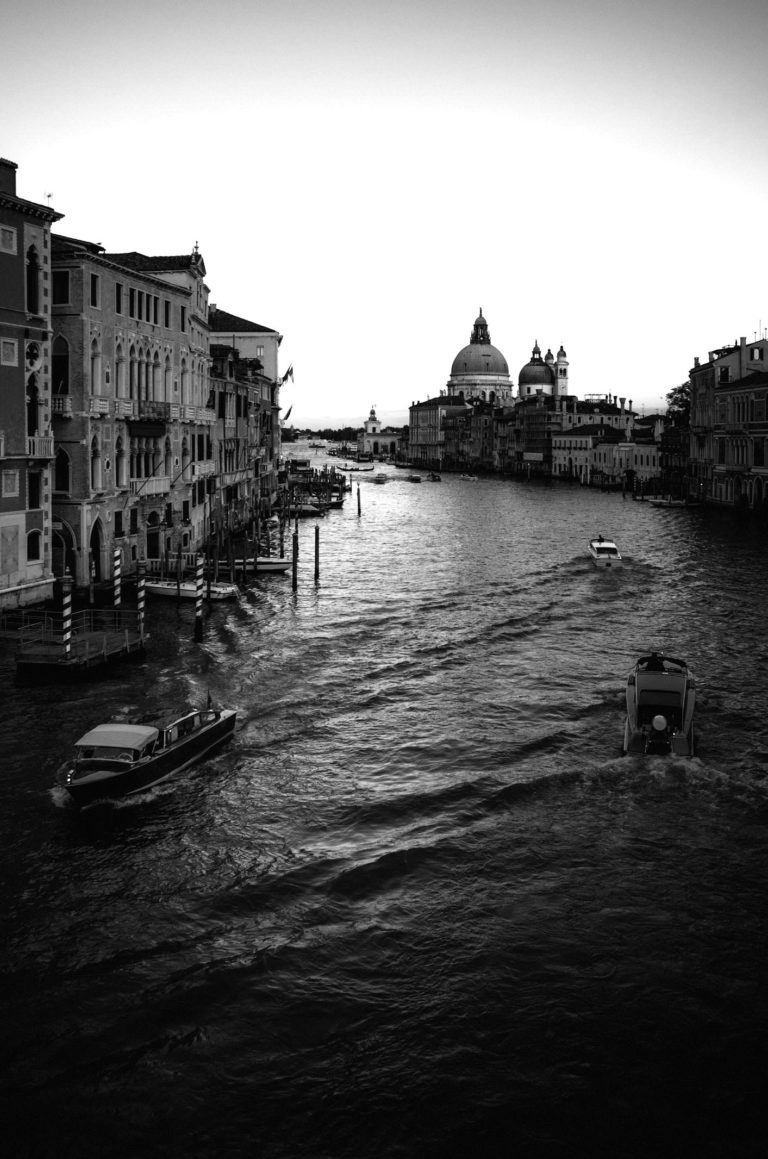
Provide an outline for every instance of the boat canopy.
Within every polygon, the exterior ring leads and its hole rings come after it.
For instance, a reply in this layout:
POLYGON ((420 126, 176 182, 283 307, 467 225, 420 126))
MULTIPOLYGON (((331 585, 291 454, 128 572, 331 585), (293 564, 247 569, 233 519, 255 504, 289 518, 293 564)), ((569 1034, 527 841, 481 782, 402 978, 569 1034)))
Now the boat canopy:
POLYGON ((76 743, 78 749, 90 748, 124 750, 139 750, 158 738, 158 729, 148 726, 135 725, 116 723, 110 723, 97 726, 81 737, 76 743))

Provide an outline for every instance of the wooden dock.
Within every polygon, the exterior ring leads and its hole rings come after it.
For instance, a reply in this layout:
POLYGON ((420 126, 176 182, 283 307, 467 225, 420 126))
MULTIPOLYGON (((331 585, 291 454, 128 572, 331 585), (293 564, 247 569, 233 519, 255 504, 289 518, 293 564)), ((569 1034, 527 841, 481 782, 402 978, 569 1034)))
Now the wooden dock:
POLYGON ((68 619, 61 613, 46 613, 39 621, 22 626, 19 631, 16 658, 16 675, 18 683, 28 683, 86 677, 110 663, 143 657, 145 644, 142 615, 138 612, 114 609, 89 609, 72 613, 68 619))

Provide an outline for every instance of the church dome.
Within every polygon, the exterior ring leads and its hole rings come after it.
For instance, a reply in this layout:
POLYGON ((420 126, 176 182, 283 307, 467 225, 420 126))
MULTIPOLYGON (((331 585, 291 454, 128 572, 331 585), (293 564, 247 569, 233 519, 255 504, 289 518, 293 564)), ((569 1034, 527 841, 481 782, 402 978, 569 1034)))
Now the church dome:
POLYGON ((542 360, 541 351, 536 341, 533 349, 531 359, 521 370, 519 376, 519 386, 522 391, 522 387, 550 388, 554 385, 555 377, 553 370, 547 361, 542 360))
POLYGON ((460 350, 453 361, 451 369, 451 377, 485 375, 508 376, 509 372, 508 365, 502 353, 490 343, 488 326, 481 309, 479 315, 475 321, 469 344, 460 350))
POLYGON ((451 376, 486 374, 499 375, 509 375, 507 362, 499 350, 491 344, 477 344, 471 343, 458 352, 454 360, 451 369, 451 376))

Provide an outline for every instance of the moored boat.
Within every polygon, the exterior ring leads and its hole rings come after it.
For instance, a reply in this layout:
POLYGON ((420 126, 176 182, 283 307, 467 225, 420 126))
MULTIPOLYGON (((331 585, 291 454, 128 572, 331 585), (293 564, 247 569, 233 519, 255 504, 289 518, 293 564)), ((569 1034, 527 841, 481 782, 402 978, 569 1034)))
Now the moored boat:
POLYGON ((114 722, 98 725, 86 733, 76 742, 74 755, 63 767, 63 785, 78 806, 86 806, 98 800, 122 798, 145 790, 199 761, 229 738, 234 731, 237 713, 231 709, 211 709, 191 711, 160 726, 114 722))
POLYGON ((589 541, 589 552, 596 566, 601 567, 623 566, 623 560, 615 542, 600 535, 596 538, 589 541))
POLYGON ((441 475, 436 472, 430 472, 427 476, 427 481, 434 482, 438 482, 442 481, 441 475))
MULTIPOLYGON (((183 580, 180 582, 153 578, 146 581, 145 589, 148 594, 157 596, 170 597, 177 597, 183 599, 197 599, 197 585, 195 580, 183 580)), ((206 578, 203 584, 203 598, 217 601, 236 598, 240 592, 235 584, 216 581, 209 584, 206 578)))
POLYGON ((626 694, 627 716, 625 726, 623 752, 637 754, 670 754, 688 756, 694 755, 694 740, 693 719, 695 704, 695 681, 685 661, 655 651, 638 659, 628 676, 626 694))

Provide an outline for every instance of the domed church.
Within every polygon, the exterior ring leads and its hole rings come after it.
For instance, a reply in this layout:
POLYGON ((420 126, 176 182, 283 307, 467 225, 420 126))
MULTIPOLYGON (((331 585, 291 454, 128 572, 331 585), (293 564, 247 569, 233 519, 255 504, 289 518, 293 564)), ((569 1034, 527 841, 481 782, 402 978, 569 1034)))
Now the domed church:
POLYGON ((511 404, 514 388, 509 376, 508 364, 501 352, 491 344, 487 321, 483 315, 481 307, 470 337, 470 343, 459 351, 453 362, 447 386, 447 394, 456 398, 460 396, 467 402, 473 399, 494 402, 498 405, 511 404))
POLYGON ((542 359, 540 346, 536 340, 529 362, 520 371, 518 383, 519 398, 523 399, 541 393, 555 398, 568 394, 568 361, 562 344, 555 358, 550 348, 542 359))

